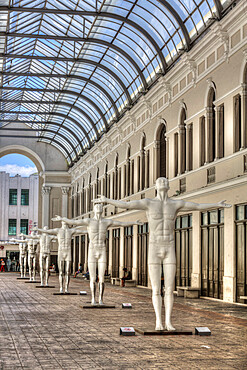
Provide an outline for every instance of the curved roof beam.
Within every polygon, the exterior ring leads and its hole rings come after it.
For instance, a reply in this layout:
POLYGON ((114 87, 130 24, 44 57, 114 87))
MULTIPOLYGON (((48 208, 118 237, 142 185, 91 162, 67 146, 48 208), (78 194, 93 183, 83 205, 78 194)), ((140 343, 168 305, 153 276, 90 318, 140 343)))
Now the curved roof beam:
POLYGON ((164 73, 167 65, 163 54, 155 40, 151 37, 149 33, 139 25, 133 21, 129 19, 114 13, 101 12, 89 11, 81 11, 73 10, 65 9, 67 10, 61 9, 52 9, 40 8, 10 7, 2 6, 0 9, 1 11, 4 7, 6 11, 26 12, 37 13, 62 14, 70 15, 91 16, 98 17, 98 16, 106 18, 112 18, 120 21, 121 22, 126 23, 130 25, 144 35, 149 41, 157 52, 157 55, 159 55, 163 70, 164 73))
MULTIPOLYGON (((48 124, 62 128, 70 133, 75 139, 83 152, 85 151, 80 141, 74 132, 74 131, 69 128, 65 126, 61 126, 59 123, 50 121, 38 121, 24 120, 26 121, 18 120, 6 120, 6 123, 15 123, 34 124, 40 124, 44 125, 48 124)), ((10 130, 27 131, 51 131, 49 130, 45 128, 36 129, 34 128, 10 128, 0 127, 0 130, 5 130, 3 129, 10 130)), ((52 131, 50 132, 52 132, 59 135, 59 132, 56 132, 52 131)), ((77 154, 76 155, 78 158, 77 154)))
POLYGON ((90 123, 97 137, 98 140, 99 136, 99 135, 95 125, 93 121, 89 115, 82 110, 76 106, 72 104, 64 102, 58 101, 60 102, 55 101, 55 102, 46 101, 32 100, 16 100, 4 99, 0 99, 0 101, 3 101, 9 103, 20 103, 25 104, 23 103, 30 104, 36 104, 55 105, 60 105, 68 107, 71 109, 75 109, 76 110, 86 117, 87 119, 90 123))
MULTIPOLYGON (((25 128, 16 128, 18 129, 12 128, 0 128, 0 131, 8 130, 9 131, 29 131, 44 131, 52 133, 55 135, 57 134, 60 137, 68 143, 72 148, 74 152, 77 159, 78 160, 79 158, 76 152, 68 138, 66 138, 63 134, 54 132, 53 130, 49 129, 35 129, 29 128, 31 129, 25 128)), ((34 138, 36 138, 40 139, 44 138, 52 141, 53 139, 47 137, 39 136, 38 136, 34 138)), ((58 142, 57 140, 56 142, 58 142)), ((62 145, 61 143, 60 145, 62 145)))
POLYGON ((187 51, 188 50, 190 49, 191 40, 187 29, 184 23, 179 15, 168 1, 164 0, 158 0, 158 2, 162 4, 172 15, 176 20, 180 27, 185 39, 187 51))
POLYGON ((81 76, 73 75, 59 74, 55 74, 29 73, 1 72, 0 71, 0 76, 3 75, 9 75, 19 77, 23 76, 38 77, 58 78, 73 79, 81 80, 90 84, 94 86, 98 89, 103 92, 103 93, 108 99, 111 103, 117 117, 119 116, 119 113, 115 103, 113 99, 109 93, 100 85, 90 79, 85 78, 81 76))
MULTIPOLYGON (((73 164, 73 161, 71 155, 67 149, 67 148, 64 147, 61 143, 54 139, 47 138, 47 140, 51 140, 52 141, 62 148, 67 154, 70 160, 71 164, 73 164)), ((10 137, 17 138, 34 139, 42 139, 42 137, 29 136, 13 135, 1 135, 1 137, 10 137)), ((50 145, 52 145, 51 142, 50 145)))
POLYGON ((63 61, 69 61, 77 63, 84 63, 95 66, 105 71, 111 75, 119 84, 122 88, 126 95, 129 104, 131 105, 131 98, 129 93, 126 87, 122 81, 114 72, 104 65, 92 60, 81 58, 69 58, 57 57, 35 56, 27 55, 7 54, 2 54, 4 53, 0 54, 0 57, 5 57, 17 59, 21 59, 40 60, 63 61))
MULTIPOLYGON (((71 121, 81 130, 82 130, 90 145, 91 141, 85 129, 74 119, 73 118, 62 113, 52 112, 46 112, 34 111, 36 112, 28 111, 20 111, 4 110, 0 110, 0 113, 5 113, 14 114, 21 115, 19 114, 24 114, 29 115, 27 114, 34 115, 32 114, 39 115, 51 115, 58 116, 71 121)), ((62 125, 61 126, 62 128, 62 125)), ((65 129, 65 126, 64 127, 65 129)))
MULTIPOLYGON (((107 120, 106 119, 103 113, 99 108, 96 103, 95 103, 90 99, 86 96, 82 94, 69 90, 50 89, 34 88, 24 88, 16 87, 2 86, 1 88, 0 86, 0 90, 7 90, 11 91, 12 90, 32 92, 45 92, 52 93, 65 94, 74 96, 79 97, 83 99, 93 106, 94 108, 99 114, 104 122, 106 127, 108 126, 107 120)), ((4 101, 6 100, 4 99, 3 99, 4 101)))

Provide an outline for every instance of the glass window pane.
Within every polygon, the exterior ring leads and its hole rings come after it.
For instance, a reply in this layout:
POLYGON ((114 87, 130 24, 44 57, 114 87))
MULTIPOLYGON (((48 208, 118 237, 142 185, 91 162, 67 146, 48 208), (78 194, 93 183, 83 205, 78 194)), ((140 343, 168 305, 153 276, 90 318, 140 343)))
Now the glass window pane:
POLYGON ((209 224, 217 224, 218 222, 218 214, 217 210, 215 211, 210 211, 209 214, 209 224))
POLYGON ((21 219, 20 222, 20 233, 23 233, 24 235, 28 235, 28 219, 21 219))
POLYGON ((8 235, 16 235, 16 219, 9 219, 8 231, 8 235))
POLYGON ((9 205, 17 205, 17 189, 9 189, 9 205))
POLYGON ((23 205, 28 206, 29 204, 29 189, 21 189, 21 205, 23 205))
POLYGON ((237 206, 236 209, 236 218, 237 220, 241 220, 245 219, 245 206, 243 205, 239 206, 237 206))
POLYGON ((188 216, 183 216, 181 217, 182 219, 182 228, 187 228, 189 226, 188 223, 188 216))
POLYGON ((207 225, 208 223, 208 213, 207 212, 203 212, 202 215, 202 221, 201 219, 202 225, 207 225))

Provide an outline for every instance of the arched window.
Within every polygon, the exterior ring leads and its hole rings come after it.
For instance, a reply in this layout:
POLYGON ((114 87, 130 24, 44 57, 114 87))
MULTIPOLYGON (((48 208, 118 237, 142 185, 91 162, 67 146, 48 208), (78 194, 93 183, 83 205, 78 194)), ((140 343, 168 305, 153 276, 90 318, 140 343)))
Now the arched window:
POLYGON ((99 174, 99 169, 97 166, 96 175, 96 187, 95 196, 98 197, 96 196, 100 195, 100 189, 99 174))
POLYGON ((130 145, 128 145, 126 158, 125 175, 125 180, 126 194, 124 195, 129 196, 131 193, 131 185, 130 187, 131 181, 131 172, 130 155, 130 145))
POLYGON ((186 132, 185 125, 186 115, 186 111, 184 107, 181 110, 180 116, 179 129, 179 146, 180 146, 179 150, 180 156, 179 154, 180 170, 180 174, 181 174, 185 173, 186 167, 186 132))
POLYGON ((116 153, 114 168, 113 186, 113 197, 114 199, 118 199, 118 184, 119 180, 118 171, 118 153, 116 153))
POLYGON ((91 203, 92 198, 92 194, 91 181, 92 177, 90 172, 89 176, 89 180, 88 195, 88 212, 92 210, 92 201, 91 203))
POLYGON ((242 95, 238 94, 237 95, 233 97, 233 112, 234 132, 234 151, 236 152, 240 150, 241 146, 241 96, 242 95))
POLYGON ((82 213, 83 215, 86 211, 86 199, 85 184, 85 180, 83 177, 82 182, 82 213))
POLYGON ((215 89, 211 86, 208 93, 207 106, 207 127, 206 148, 206 162, 208 163, 213 161, 216 157, 216 145, 215 124, 215 107, 214 103, 215 99, 215 89))
POLYGON ((160 132, 159 141, 159 165, 160 163, 159 168, 158 174, 160 175, 157 177, 165 177, 167 176, 166 161, 166 126, 162 124, 162 128, 160 132))
POLYGON ((145 150, 146 142, 146 136, 144 132, 141 139, 141 143, 140 160, 140 190, 144 190, 145 186, 146 170, 146 154, 145 150))
POLYGON ((79 216, 80 214, 80 198, 79 187, 79 183, 77 183, 76 188, 77 189, 76 196, 76 204, 77 202, 76 206, 77 214, 75 215, 79 216))

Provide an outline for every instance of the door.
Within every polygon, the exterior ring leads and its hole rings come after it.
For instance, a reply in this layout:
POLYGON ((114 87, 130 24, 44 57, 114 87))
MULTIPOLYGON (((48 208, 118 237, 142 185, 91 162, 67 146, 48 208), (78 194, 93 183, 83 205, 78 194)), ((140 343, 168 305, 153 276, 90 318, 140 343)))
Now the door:
POLYGON ((120 255, 120 228, 116 229, 113 229, 112 249, 112 277, 119 277, 119 273, 120 255))
POLYGON ((133 231, 133 227, 131 226, 129 227, 125 227, 124 230, 124 268, 127 268, 127 271, 132 273, 132 245, 133 231))
POLYGON ((138 285, 147 286, 148 286, 148 270, 147 266, 148 250, 148 223, 146 223, 142 226, 138 226, 138 285))
POLYGON ((243 303, 247 303, 247 300, 240 299, 240 296, 247 296, 247 204, 243 204, 245 205, 240 205, 236 206, 236 298, 237 302, 243 303))
POLYGON ((185 215, 177 217, 175 227, 175 238, 176 260, 177 260, 176 265, 176 286, 191 286, 192 262, 192 214, 187 214, 189 215, 185 215))
POLYGON ((201 217, 201 263, 202 273, 201 277, 202 291, 202 295, 211 297, 216 298, 223 299, 223 286, 224 264, 224 210, 214 210, 216 211, 203 212, 201 217))

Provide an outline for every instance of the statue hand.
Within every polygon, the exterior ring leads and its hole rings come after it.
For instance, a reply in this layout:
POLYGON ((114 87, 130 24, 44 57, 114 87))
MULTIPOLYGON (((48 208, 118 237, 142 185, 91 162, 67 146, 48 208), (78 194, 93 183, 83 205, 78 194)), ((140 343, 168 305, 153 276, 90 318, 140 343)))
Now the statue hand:
POLYGON ((139 220, 138 219, 135 223, 136 225, 143 226, 145 224, 139 220))
POLYGON ((107 202, 107 198, 106 197, 102 195, 98 195, 98 199, 95 199, 91 201, 95 204, 100 203, 106 203, 107 202))
POLYGON ((225 203, 225 200, 224 200, 220 202, 218 202, 219 207, 227 208, 231 208, 233 206, 230 204, 225 203))
POLYGON ((62 217, 58 215, 55 216, 55 217, 50 220, 54 221, 62 221, 62 217))
POLYGON ((32 228, 31 231, 37 231, 38 230, 38 226, 37 228, 36 226, 32 228))

